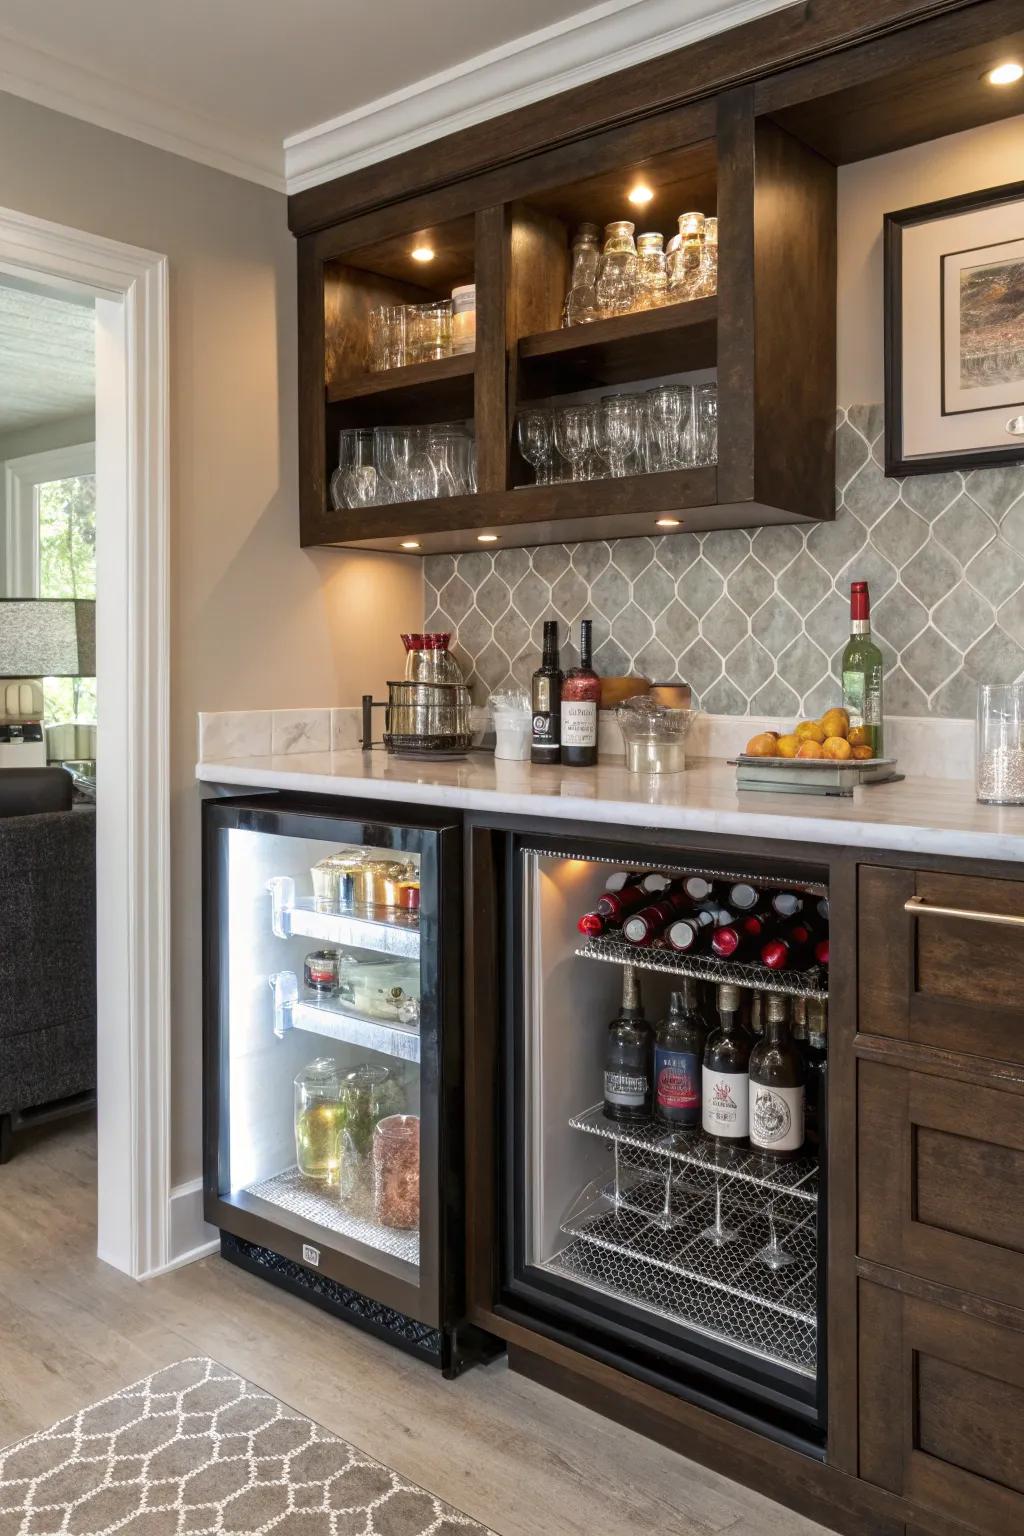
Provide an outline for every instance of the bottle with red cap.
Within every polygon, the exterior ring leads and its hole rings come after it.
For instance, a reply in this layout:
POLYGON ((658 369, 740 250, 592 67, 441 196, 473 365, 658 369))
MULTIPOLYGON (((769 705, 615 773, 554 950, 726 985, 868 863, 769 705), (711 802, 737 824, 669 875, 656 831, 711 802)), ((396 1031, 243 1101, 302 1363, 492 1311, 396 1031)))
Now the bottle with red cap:
POLYGON ((771 970, 796 970, 805 969, 813 963, 813 934, 811 928, 803 919, 798 917, 778 930, 761 948, 760 962, 771 970))
POLYGON ((870 599, 867 581, 853 581, 851 585, 851 635, 843 653, 842 670, 843 705, 849 716, 850 728, 863 732, 862 744, 869 745, 875 757, 881 756, 883 749, 883 680, 884 664, 882 652, 872 638, 870 622, 870 599))
POLYGON ((689 899, 683 891, 669 890, 659 902, 644 907, 627 918, 622 927, 623 937, 631 943, 643 947, 651 945, 663 932, 678 914, 689 907, 689 899))

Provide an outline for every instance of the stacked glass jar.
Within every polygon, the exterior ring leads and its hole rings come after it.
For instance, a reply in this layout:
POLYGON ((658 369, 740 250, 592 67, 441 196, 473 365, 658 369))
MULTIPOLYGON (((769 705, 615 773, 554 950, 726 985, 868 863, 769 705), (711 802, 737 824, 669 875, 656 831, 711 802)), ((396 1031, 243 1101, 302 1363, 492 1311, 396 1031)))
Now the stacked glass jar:
POLYGON ((617 315, 710 296, 717 292, 718 243, 718 220, 698 212, 688 212, 678 216, 678 233, 672 237, 666 250, 661 232, 644 232, 634 239, 635 225, 629 220, 614 220, 605 227, 603 248, 599 248, 599 228, 593 224, 581 224, 573 243, 570 282, 563 309, 563 325, 569 326, 617 315))

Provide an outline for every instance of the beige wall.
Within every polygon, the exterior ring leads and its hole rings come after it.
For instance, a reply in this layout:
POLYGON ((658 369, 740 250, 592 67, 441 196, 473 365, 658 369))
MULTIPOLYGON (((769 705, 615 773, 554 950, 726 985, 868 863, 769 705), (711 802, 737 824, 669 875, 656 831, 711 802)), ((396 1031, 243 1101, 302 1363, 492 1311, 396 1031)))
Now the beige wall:
POLYGON ((398 630, 422 621, 421 566, 415 558, 300 551, 296 508, 295 257, 283 196, 0 92, 0 205, 164 253, 170 258, 171 300, 173 991, 174 1037, 173 1177, 177 1183, 198 1176, 201 1168, 200 1087, 199 797, 193 779, 196 711, 241 707, 278 707, 356 703, 363 691, 379 692, 401 660, 398 630))
POLYGON ((888 212, 1019 179, 1024 165, 1024 115, 840 168, 838 204, 838 340, 837 399, 840 406, 879 403, 883 398, 882 218, 888 212))

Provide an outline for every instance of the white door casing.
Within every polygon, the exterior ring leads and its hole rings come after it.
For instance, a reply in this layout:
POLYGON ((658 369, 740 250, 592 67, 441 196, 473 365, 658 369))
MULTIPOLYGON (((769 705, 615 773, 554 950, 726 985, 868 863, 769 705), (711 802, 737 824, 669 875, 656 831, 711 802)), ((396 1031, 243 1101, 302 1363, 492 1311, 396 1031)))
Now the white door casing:
POLYGON ((170 1067, 168 262, 165 256, 0 208, 0 273, 96 300, 96 466, 98 503, 97 560, 98 793, 97 802, 98 1031, 98 1250, 100 1258, 139 1279, 171 1263, 170 1067))

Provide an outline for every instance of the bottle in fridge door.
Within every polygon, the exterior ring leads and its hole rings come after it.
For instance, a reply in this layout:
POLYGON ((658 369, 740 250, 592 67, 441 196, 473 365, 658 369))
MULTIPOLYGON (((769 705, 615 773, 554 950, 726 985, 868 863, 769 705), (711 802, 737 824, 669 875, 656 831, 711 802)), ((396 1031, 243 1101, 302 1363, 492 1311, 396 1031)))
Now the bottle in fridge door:
POLYGON ((456 1333, 460 1325, 461 1217, 459 946, 460 914, 459 830, 440 814, 381 823, 356 804, 257 796, 204 801, 205 1135, 205 1214, 220 1231, 224 1257, 417 1354, 452 1375, 472 1356, 472 1337, 456 1333))

